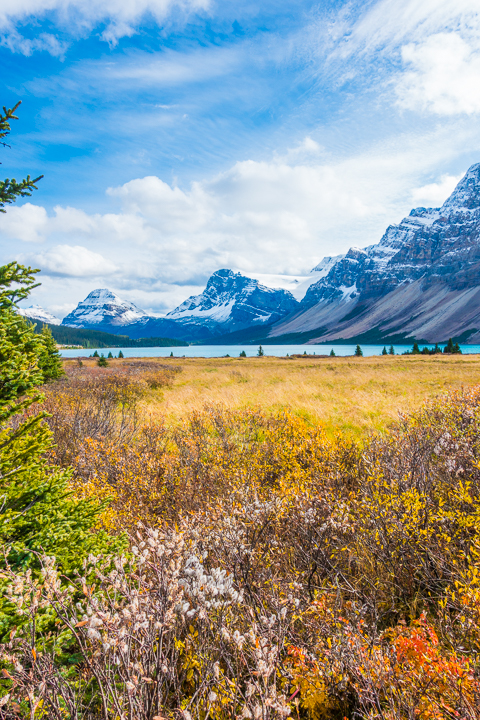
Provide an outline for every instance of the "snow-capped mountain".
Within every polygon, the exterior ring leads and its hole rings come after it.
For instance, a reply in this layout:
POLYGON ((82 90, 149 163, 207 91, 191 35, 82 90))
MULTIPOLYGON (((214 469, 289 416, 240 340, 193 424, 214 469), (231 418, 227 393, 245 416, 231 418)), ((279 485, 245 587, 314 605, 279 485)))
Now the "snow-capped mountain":
POLYGON ((229 270, 220 270, 211 276, 203 293, 189 298, 164 318, 152 317, 131 303, 123 301, 115 293, 105 289, 94 290, 61 323, 66 326, 96 329, 116 334, 125 334, 132 338, 147 337, 166 337, 176 339, 196 341, 208 341, 227 333, 245 328, 271 324, 299 308, 299 304, 289 291, 265 287, 255 280, 229 270))
POLYGON ((437 342, 453 337, 480 343, 480 163, 471 167, 441 208, 416 208, 397 225, 391 225, 378 243, 362 248, 352 248, 344 255, 325 257, 306 277, 290 280, 282 276, 283 288, 268 287, 261 282, 230 270, 219 270, 211 276, 203 293, 189 298, 164 318, 152 318, 134 305, 123 301, 109 290, 94 290, 63 322, 64 326, 87 327, 125 334, 133 338, 157 336, 196 341, 215 341, 224 335, 242 332, 246 341, 249 328, 255 337, 310 342, 357 339, 367 343, 407 338, 437 342), (294 294, 284 288, 289 281, 294 285, 294 294))
POLYGON ((78 304, 76 309, 63 319, 62 325, 80 328, 104 329, 108 327, 111 332, 114 327, 118 333, 126 326, 141 322, 145 323, 149 319, 147 313, 130 302, 123 300, 113 292, 107 289, 95 289, 84 300, 78 304))
POLYGON ((36 322, 43 323, 54 325, 59 325, 61 322, 61 320, 45 309, 38 305, 33 305, 26 308, 18 308, 18 314, 28 318, 36 322))
POLYGON ((352 248, 344 255, 322 261, 327 273, 309 287, 301 304, 303 311, 290 320, 277 323, 271 334, 276 336, 294 333, 306 333, 311 342, 343 338, 405 336, 435 342, 454 336, 469 337, 469 343, 480 339, 480 163, 471 167, 441 208, 415 208, 400 224, 389 226, 379 243, 365 248, 352 248))
POLYGON ((178 323, 192 325, 201 325, 217 335, 263 324, 270 324, 298 309, 299 304, 288 290, 266 287, 257 280, 246 277, 229 269, 223 269, 216 272, 209 278, 206 288, 200 295, 192 296, 174 310, 166 315, 166 320, 173 320, 178 323))

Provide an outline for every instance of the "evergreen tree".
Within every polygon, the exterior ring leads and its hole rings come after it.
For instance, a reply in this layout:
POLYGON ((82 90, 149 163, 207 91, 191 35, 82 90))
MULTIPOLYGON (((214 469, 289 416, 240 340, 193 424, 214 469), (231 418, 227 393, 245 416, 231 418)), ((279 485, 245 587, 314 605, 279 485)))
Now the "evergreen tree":
POLYGON ((413 347, 411 353, 412 354, 420 354, 420 350, 417 342, 414 342, 413 347))
POLYGON ((452 351, 456 354, 462 354, 462 351, 457 341, 454 346, 454 351, 452 351))
POLYGON ((104 357, 103 352, 98 359, 97 361, 97 365, 100 367, 107 367, 108 365, 107 359, 104 357))
POLYGON ((382 351, 382 355, 387 355, 388 353, 386 347, 387 346, 384 346, 382 351))
POLYGON ((113 359, 113 355, 111 351, 109 351, 108 356, 107 355, 108 359, 113 359))
POLYGON ((118 354, 118 357, 119 359, 124 358, 123 352, 120 350, 118 354))
POLYGON ((171 351, 170 356, 170 357, 174 357, 173 352, 174 351, 171 351))
POLYGON ((246 358, 247 356, 246 357, 246 352, 243 350, 242 350, 239 355, 239 357, 246 358))
MULTIPOLYGON (((95 533, 91 530, 104 506, 97 502, 74 499, 69 488, 69 471, 51 467, 44 456, 52 445, 51 432, 44 421, 45 412, 33 412, 32 405, 43 398, 35 389, 44 382, 44 375, 40 367, 40 359, 45 350, 41 335, 35 334, 33 325, 25 323, 15 310, 13 302, 25 298, 34 284, 34 271, 14 263, 0 267, 0 493, 2 497, 0 532, 0 543, 3 553, 12 567, 36 566, 36 552, 43 552, 56 557, 63 572, 68 573, 81 566, 83 559, 91 552, 97 552, 110 546, 105 533, 95 533)), ((0 634, 7 626, 12 617, 5 613, 5 601, 0 598, 0 634)))
POLYGON ((264 351, 261 345, 260 345, 257 352, 257 357, 263 357, 264 355, 264 351))
POLYGON ((43 376, 44 383, 55 380, 61 377, 65 374, 63 367, 62 360, 51 332, 50 328, 44 326, 40 335, 43 349, 38 358, 38 364, 43 376))
POLYGON ((99 358, 99 354, 97 350, 95 350, 92 356, 93 357, 99 358))
POLYGON ((330 353, 330 357, 336 357, 336 355, 333 349, 331 349, 330 353))
POLYGON ((452 338, 449 338, 448 342, 444 349, 444 353, 450 354, 454 353, 454 349, 455 350, 452 338))
POLYGON ((359 344, 357 344, 355 351, 355 356, 360 357, 364 356, 363 355, 363 352, 359 344))
POLYGON ((395 351, 393 345, 391 345, 389 349, 389 354, 393 356, 394 354, 395 356, 395 351))

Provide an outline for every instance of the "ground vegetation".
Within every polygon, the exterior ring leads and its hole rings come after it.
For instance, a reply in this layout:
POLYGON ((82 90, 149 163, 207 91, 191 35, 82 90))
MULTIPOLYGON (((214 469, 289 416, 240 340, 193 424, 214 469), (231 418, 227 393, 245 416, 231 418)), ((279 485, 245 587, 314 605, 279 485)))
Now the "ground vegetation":
MULTIPOLYGON (((129 552, 91 553, 78 577, 66 578, 54 555, 38 555, 44 571, 35 578, 18 568, 6 568, 11 603, 26 620, 3 648, 3 717, 114 718, 284 718, 392 720, 478 718, 480 630, 480 522, 480 387, 448 391, 378 432, 357 438, 326 432, 324 427, 285 409, 205 407, 173 422, 148 416, 146 398, 171 391, 184 377, 186 367, 167 362, 122 360, 103 368, 87 364, 67 365, 67 377, 45 387, 48 422, 55 441, 46 454, 52 466, 72 468, 71 486, 78 500, 112 498, 99 519, 100 527, 112 536, 128 531, 129 552), (38 615, 48 604, 58 628, 76 650, 68 673, 54 642, 43 644, 36 628, 38 615)), ((422 356, 381 362, 439 362, 422 356)), ((234 361, 264 364, 266 358, 234 361)))

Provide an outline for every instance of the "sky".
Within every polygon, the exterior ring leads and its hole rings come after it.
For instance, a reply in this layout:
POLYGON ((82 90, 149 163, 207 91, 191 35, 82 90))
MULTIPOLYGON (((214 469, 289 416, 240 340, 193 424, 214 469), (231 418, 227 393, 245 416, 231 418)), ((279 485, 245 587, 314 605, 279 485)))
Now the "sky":
POLYGON ((227 267, 274 285, 307 274, 324 256, 344 253, 352 246, 364 247, 379 241, 388 225, 399 222, 414 206, 439 207, 471 164, 480 162, 480 11, 478 0, 287 0, 11 0, 0 0, 1 105, 9 107, 22 100, 7 148, 0 148, 3 177, 44 176, 35 192, 0 214, 0 263, 16 260, 41 269, 41 285, 23 305, 37 303, 62 318, 94 288, 109 288, 153 314, 162 315, 202 289, 213 271, 227 267))

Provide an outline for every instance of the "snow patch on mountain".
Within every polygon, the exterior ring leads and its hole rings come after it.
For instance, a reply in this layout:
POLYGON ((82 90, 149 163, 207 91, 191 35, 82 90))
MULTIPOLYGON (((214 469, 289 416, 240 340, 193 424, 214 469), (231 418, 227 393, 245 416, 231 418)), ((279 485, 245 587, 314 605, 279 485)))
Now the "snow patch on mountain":
POLYGON ((38 305, 33 305, 26 308, 18 308, 18 314, 24 317, 26 317, 37 322, 50 324, 53 325, 60 325, 61 320, 45 309, 38 305))

